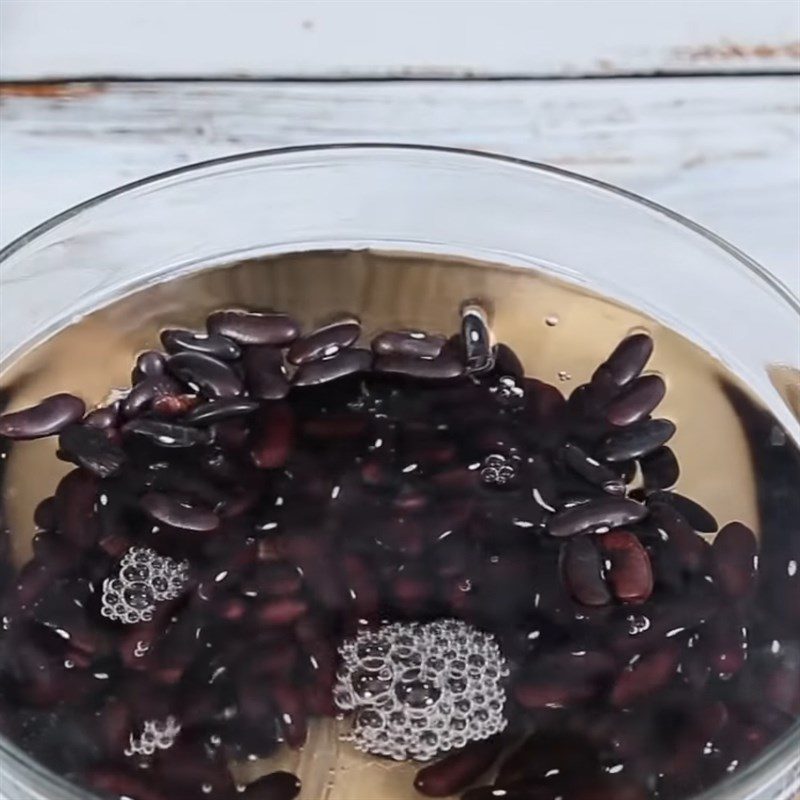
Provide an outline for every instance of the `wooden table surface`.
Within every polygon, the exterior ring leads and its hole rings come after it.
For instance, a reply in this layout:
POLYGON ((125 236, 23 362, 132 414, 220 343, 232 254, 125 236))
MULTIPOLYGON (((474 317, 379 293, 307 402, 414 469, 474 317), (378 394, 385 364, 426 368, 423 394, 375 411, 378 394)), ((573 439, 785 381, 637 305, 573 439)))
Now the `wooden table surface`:
POLYGON ((240 151, 302 143, 362 140, 416 142, 492 150, 566 167, 643 194, 702 223, 752 255, 800 295, 800 4, 792 0, 679 0, 536 2, 343 2, 147 1, 0 0, 0 245, 74 203, 128 181, 183 164, 240 151))

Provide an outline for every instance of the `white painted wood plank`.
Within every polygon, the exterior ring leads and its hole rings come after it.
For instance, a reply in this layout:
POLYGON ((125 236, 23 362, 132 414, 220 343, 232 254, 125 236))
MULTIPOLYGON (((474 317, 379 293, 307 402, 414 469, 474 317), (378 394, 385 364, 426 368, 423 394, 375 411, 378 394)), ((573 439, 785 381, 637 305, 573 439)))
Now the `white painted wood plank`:
POLYGON ((0 239, 4 243, 61 209, 127 181, 190 162, 246 150, 313 142, 362 140, 414 142, 485 149, 556 164, 630 189, 670 206, 716 231, 755 257, 800 292, 800 78, 688 79, 445 84, 416 83, 364 84, 113 84, 39 88, 7 87, 0 103, 0 239))
POLYGON ((5 79, 75 76, 331 76, 460 75, 480 74, 562 75, 673 71, 797 69, 800 64, 800 3, 791 0, 0 0, 0 74, 5 79))

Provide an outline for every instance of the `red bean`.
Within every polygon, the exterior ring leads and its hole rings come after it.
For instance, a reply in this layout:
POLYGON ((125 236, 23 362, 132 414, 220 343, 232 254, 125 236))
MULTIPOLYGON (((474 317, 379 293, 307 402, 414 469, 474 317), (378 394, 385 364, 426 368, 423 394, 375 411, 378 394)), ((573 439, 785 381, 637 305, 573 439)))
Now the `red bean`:
POLYGON ((521 361, 515 352, 507 344, 500 343, 495 346, 494 350, 495 372, 499 375, 512 377, 520 381, 524 376, 524 367, 521 361))
POLYGON ((264 346, 253 346, 246 348, 243 358, 243 362, 246 384, 251 396, 265 400, 279 400, 285 398, 289 391, 289 385, 283 361, 283 351, 278 347, 264 346))
POLYGON ((437 358, 426 359, 403 355, 394 355, 378 356, 375 362, 375 371, 391 374, 395 374, 417 379, 430 380, 450 380, 459 377, 464 374, 464 366, 460 361, 447 351, 443 351, 437 358))
POLYGON ((639 521, 647 515, 647 507, 626 498, 604 497, 561 510, 547 522, 547 529, 551 536, 560 538, 588 532, 603 532, 639 521))
POLYGON ((592 484, 601 488, 608 493, 617 496, 625 494, 625 482, 607 466, 600 463, 590 457, 576 445, 567 442, 560 450, 566 464, 579 475, 592 484))
POLYGON ((672 438, 676 430, 674 423, 665 419, 651 419, 638 422, 608 434, 601 442, 598 449, 598 454, 601 459, 611 462, 620 462, 645 456, 659 448, 672 438))
POLYGON ((667 543, 678 556, 682 567, 691 574, 704 572, 709 564, 711 548, 707 541, 696 533, 696 532, 673 506, 661 503, 652 504, 650 513, 654 523, 665 536, 667 543))
POLYGON ((675 508, 696 531, 714 533, 718 528, 717 521, 711 513, 697 502, 674 491, 659 491, 650 493, 647 500, 648 505, 661 504, 666 504, 675 508))
POLYGON ((122 430, 123 434, 143 439, 156 446, 169 449, 179 449, 190 448, 209 443, 209 436, 206 431, 184 425, 151 419, 134 419, 123 426, 122 430))
POLYGON ((616 385, 621 387, 630 383, 641 373, 648 361, 653 351, 653 340, 648 334, 640 333, 629 336, 621 341, 600 368, 610 375, 616 385))
POLYGON ((91 770, 86 776, 86 782, 91 788, 115 797, 125 797, 131 800, 170 800, 171 796, 153 788, 146 776, 127 771, 125 767, 98 767, 91 770))
POLYGON ((606 412, 606 419, 610 424, 618 426, 626 426, 644 419, 649 415, 664 398, 666 391, 666 386, 663 379, 656 375, 647 375, 637 379, 630 384, 625 391, 608 405, 606 412))
POLYGON ((440 760, 418 771, 414 783, 414 788, 423 795, 430 797, 445 797, 461 791, 465 789, 488 771, 504 747, 505 737, 496 735, 488 739, 471 742, 464 747, 444 757, 440 760))
POLYGON ((167 368, 170 373, 189 386, 209 398, 226 398, 239 396, 244 389, 241 380, 228 364, 210 356, 197 352, 184 351, 171 356, 167 361, 167 368))
POLYGON ((36 405, 25 409, 0 416, 0 435, 12 439, 23 440, 36 439, 58 433, 71 424, 79 421, 84 415, 86 409, 83 401, 71 394, 61 393, 46 398, 36 405))
POLYGON ((219 518, 214 512, 191 505, 178 499, 162 493, 150 492, 141 497, 142 508, 154 519, 167 525, 184 530, 208 532, 215 530, 219 527, 220 522, 219 518))
POLYGON ((298 368, 292 379, 292 385, 299 387, 317 386, 349 376, 368 371, 372 364, 372 354, 366 350, 354 348, 345 350, 330 358, 305 363, 298 368))
POLYGON ((221 421, 248 415, 257 410, 260 405, 257 401, 237 398, 222 398, 196 405, 186 416, 184 421, 188 424, 207 426, 221 421))
POLYGON ((464 355, 464 362, 468 373, 477 374, 488 371, 494 367, 494 356, 491 344, 491 336, 488 326, 485 312, 482 307, 472 304, 467 304, 462 309, 461 339, 464 355))
POLYGON ((649 556, 639 540, 633 533, 622 530, 616 530, 600 537, 600 547, 610 563, 608 570, 608 580, 617 599, 630 603, 644 603, 653 592, 653 575, 649 556))
POLYGON ((669 447, 663 446, 643 458, 640 463, 644 480, 644 487, 646 491, 662 490, 671 488, 678 480, 680 473, 679 465, 674 453, 669 447))
POLYGON ((137 384, 147 378, 153 378, 164 374, 166 359, 162 353, 154 350, 143 351, 137 358, 135 367, 132 373, 132 383, 137 384))
POLYGON ((249 597, 280 597, 296 594, 302 587, 302 575, 294 565, 279 560, 257 564, 251 574, 242 580, 242 591, 249 597))
POLYGON ((699 644, 706 663, 713 673, 726 679, 740 671, 745 663, 747 651, 747 630, 741 617, 737 614, 727 611, 717 616, 705 624, 701 630, 699 644))
POLYGON ((374 575, 363 558, 355 554, 345 554, 342 558, 345 585, 352 604, 352 613, 358 620, 371 621, 377 619, 379 610, 380 596, 374 575))
POLYGON ((318 329, 295 341, 288 350, 287 358, 290 363, 297 365, 331 357, 354 344, 361 334, 361 326, 359 320, 351 319, 339 321, 318 329))
POLYGON ((251 447, 251 457, 256 466, 262 469, 275 469, 284 465, 294 444, 295 426, 294 415, 290 406, 285 403, 279 402, 266 405, 259 414, 256 428, 251 447))
POLYGON ((58 530, 69 542, 80 548, 87 548, 95 543, 99 535, 99 526, 96 514, 96 504, 98 496, 98 480, 86 471, 76 469, 66 475, 59 483, 54 498, 58 530))
POLYGON ((283 597, 264 601, 259 604, 255 611, 255 616, 260 624, 268 626, 283 626, 292 625, 308 611, 308 602, 300 597, 283 597))
POLYGON ((298 778, 292 773, 281 771, 277 771, 264 776, 249 784, 241 796, 241 800, 293 800, 300 794, 301 784, 298 778))
POLYGON ((566 587, 577 601, 587 606, 601 606, 611 602, 611 595, 604 578, 602 560, 598 549, 590 536, 576 536, 562 546, 561 566, 566 587))
POLYGON ((287 744, 292 748, 299 748, 305 743, 307 731, 306 713, 302 696, 299 690, 287 682, 274 684, 271 690, 271 694, 275 702, 278 712, 278 720, 287 744))
POLYGON ((496 788, 508 791, 512 797, 515 791, 525 792, 529 787, 534 788, 552 777, 567 776, 589 776, 596 772, 598 767, 598 758, 595 750, 586 739, 575 733, 563 731, 540 730, 528 736, 502 763, 496 781, 496 788))
POLYGON ((434 359, 440 355, 446 343, 446 337, 429 334, 419 331, 397 331, 382 333, 375 337, 372 342, 372 350, 378 356, 408 356, 414 358, 434 359))
POLYGON ((230 361, 238 359, 241 354, 241 349, 235 342, 224 336, 216 334, 204 334, 182 329, 166 329, 160 333, 161 342, 167 352, 171 354, 183 351, 196 352, 214 357, 221 360, 230 361))
POLYGON ((120 446, 110 440, 104 432, 85 425, 75 424, 64 428, 59 435, 59 450, 67 459, 101 478, 108 478, 120 471, 126 460, 126 454, 120 446))
POLYGON ((668 684, 675 674, 680 656, 680 649, 677 644, 670 643, 655 651, 642 656, 629 665, 619 676, 611 692, 611 703, 618 707, 628 707, 650 696, 668 684))
POLYGON ((160 398, 166 396, 177 396, 181 394, 182 388, 180 383, 169 375, 158 375, 147 377, 135 385, 122 402, 121 410, 125 417, 130 418, 138 416, 160 398))
POLYGON ((208 318, 207 326, 210 333, 222 335, 243 345, 278 345, 282 346, 290 344, 300 335, 300 327, 297 321, 288 315, 279 313, 257 313, 234 310, 213 312, 208 318))
POLYGON ((758 544, 752 531, 740 522, 731 522, 723 527, 716 536, 712 546, 712 575, 719 589, 729 597, 736 599, 744 597, 749 593, 754 583, 757 570, 758 544))
POLYGON ((120 403, 114 403, 114 404, 97 408, 89 412, 83 420, 83 424, 88 427, 104 431, 109 431, 115 428, 119 419, 120 403))

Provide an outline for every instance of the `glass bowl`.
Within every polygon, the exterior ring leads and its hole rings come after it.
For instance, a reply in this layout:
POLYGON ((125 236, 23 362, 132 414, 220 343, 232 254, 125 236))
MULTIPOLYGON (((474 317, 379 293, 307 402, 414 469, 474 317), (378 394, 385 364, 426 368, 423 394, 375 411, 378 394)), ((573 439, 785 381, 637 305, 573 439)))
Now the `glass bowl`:
MULTIPOLYGON (((630 305, 687 337, 723 363, 752 390, 797 443, 800 435, 792 394, 800 366, 800 306, 797 299, 767 271, 713 233, 654 203, 603 183, 548 166, 485 153, 408 145, 356 144, 299 147, 248 153, 182 168, 127 185, 68 210, 19 238, 0 252, 0 369, 74 319, 137 289, 202 269, 256 256, 312 250, 372 247, 383 250, 441 253, 541 271, 630 305)), ((702 796, 702 800, 789 800, 800 785, 800 723, 796 725, 756 761, 702 796)), ((88 794, 35 763, 10 742, 0 740, 0 799, 5 800, 79 800, 88 794)))

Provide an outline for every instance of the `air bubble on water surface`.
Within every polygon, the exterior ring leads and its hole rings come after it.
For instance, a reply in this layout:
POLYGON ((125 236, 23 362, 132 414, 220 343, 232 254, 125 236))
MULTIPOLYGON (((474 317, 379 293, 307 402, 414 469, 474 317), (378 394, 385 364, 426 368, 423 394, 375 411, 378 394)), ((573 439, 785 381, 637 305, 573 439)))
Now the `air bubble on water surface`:
POLYGON ((387 625, 375 631, 364 630, 354 639, 345 641, 339 649, 342 661, 334 691, 334 701, 341 710, 354 712, 349 731, 341 737, 362 751, 399 760, 413 759, 424 761, 454 747, 462 747, 467 741, 484 739, 504 729, 508 723, 503 714, 505 692, 501 682, 510 672, 494 637, 460 621, 447 619, 429 623, 398 623, 387 625))
POLYGON ((101 614, 107 618, 129 624, 151 620, 157 602, 175 599, 179 596, 188 578, 188 562, 175 562, 172 558, 158 555, 153 549, 131 547, 120 562, 118 575, 107 578, 103 584, 101 614))

